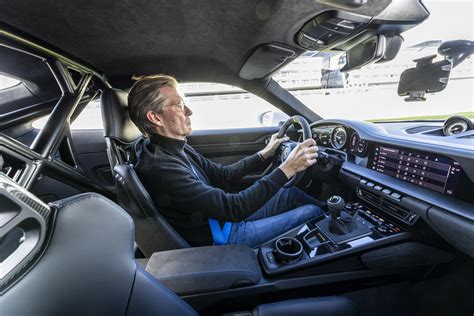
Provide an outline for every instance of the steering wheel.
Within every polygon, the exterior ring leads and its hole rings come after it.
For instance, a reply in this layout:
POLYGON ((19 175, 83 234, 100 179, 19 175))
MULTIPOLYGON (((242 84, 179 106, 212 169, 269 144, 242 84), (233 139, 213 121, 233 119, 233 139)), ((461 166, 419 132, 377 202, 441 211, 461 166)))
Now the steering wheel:
MULTIPOLYGON (((309 125, 305 118, 297 115, 289 118, 280 128, 277 138, 281 138, 284 137, 289 127, 295 124, 299 125, 302 129, 303 141, 304 141, 312 137, 311 134, 311 130, 309 125)), ((288 157, 292 150, 296 147, 297 143, 292 141, 281 144, 274 157, 271 168, 275 168, 282 164, 288 157)), ((289 180, 283 187, 288 188, 293 186, 299 183, 305 174, 306 170, 305 170, 298 173, 289 180)))

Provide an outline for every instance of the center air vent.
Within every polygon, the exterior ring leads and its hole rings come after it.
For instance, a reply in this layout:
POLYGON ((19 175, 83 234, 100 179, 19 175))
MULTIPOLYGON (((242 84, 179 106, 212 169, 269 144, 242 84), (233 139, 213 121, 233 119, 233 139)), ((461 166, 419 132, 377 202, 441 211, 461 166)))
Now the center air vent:
POLYGON ((357 187, 357 194, 360 199, 371 204, 372 205, 389 214, 407 224, 412 225, 415 223, 418 218, 418 215, 402 206, 399 202, 393 201, 388 197, 385 196, 377 191, 373 191, 367 188, 361 187, 357 187))

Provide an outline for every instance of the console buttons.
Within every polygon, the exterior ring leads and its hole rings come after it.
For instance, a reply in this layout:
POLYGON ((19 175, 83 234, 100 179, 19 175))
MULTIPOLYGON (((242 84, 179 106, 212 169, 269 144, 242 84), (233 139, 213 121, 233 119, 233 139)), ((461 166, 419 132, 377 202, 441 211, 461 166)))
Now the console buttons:
POLYGON ((367 180, 363 179, 362 178, 359 182, 362 184, 367 184, 367 180))
POLYGON ((375 185, 374 188, 375 190, 380 191, 383 189, 380 185, 375 185))
POLYGON ((412 214, 408 219, 409 222, 411 222, 416 218, 416 214, 412 214))
POLYGON ((389 231, 388 227, 384 226, 386 225, 382 225, 378 227, 377 226, 377 230, 382 233, 387 233, 389 231))
POLYGON ((268 261, 273 264, 277 264, 276 263, 274 256, 272 252, 268 252, 266 256, 267 256, 268 261))
POLYGON ((390 195, 391 193, 391 191, 387 189, 383 189, 382 192, 385 194, 390 195))
POLYGON ((402 198, 400 197, 402 196, 398 193, 394 192, 389 195, 395 198, 398 199, 402 198))
POLYGON ((372 187, 374 187, 375 184, 371 182, 369 182, 368 181, 367 186, 372 187))

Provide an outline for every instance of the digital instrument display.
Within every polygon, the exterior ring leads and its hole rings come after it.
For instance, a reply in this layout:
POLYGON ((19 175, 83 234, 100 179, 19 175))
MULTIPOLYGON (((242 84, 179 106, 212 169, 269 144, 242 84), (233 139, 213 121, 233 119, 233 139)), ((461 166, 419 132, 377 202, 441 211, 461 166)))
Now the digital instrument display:
POLYGON ((346 129, 342 126, 324 126, 320 127, 312 127, 312 136, 315 141, 317 145, 329 147, 332 147, 336 149, 342 149, 346 145, 348 138, 346 129))
POLYGON ((326 127, 314 127, 312 130, 312 135, 318 145, 326 146, 330 146, 331 142, 331 135, 334 129, 334 126, 328 126, 326 127))
POLYGON ((458 162, 448 158, 432 154, 413 151, 411 150, 376 145, 369 155, 369 160, 368 167, 376 171, 389 175, 398 179, 424 187, 448 195, 454 195, 457 184, 462 170, 458 162))

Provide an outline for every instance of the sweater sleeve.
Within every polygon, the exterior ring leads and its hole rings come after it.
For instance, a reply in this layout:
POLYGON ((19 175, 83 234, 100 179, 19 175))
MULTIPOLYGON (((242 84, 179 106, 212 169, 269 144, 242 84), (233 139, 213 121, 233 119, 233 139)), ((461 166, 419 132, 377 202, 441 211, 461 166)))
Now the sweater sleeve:
POLYGON ((238 180, 254 171, 263 170, 269 164, 270 160, 263 160, 258 153, 252 155, 244 158, 235 163, 228 165, 222 165, 214 162, 206 158, 192 149, 193 153, 206 173, 212 185, 222 188, 225 188, 229 182, 238 180))
POLYGON ((193 213, 198 212, 205 218, 213 218, 222 221, 238 222, 243 220, 252 214, 267 202, 288 180, 284 173, 278 168, 246 189, 237 193, 228 193, 218 188, 209 185, 198 179, 188 170, 182 166, 174 163, 167 162, 162 164, 158 172, 162 179, 168 179, 166 182, 166 191, 171 203, 178 209, 184 210, 188 210, 193 213))

